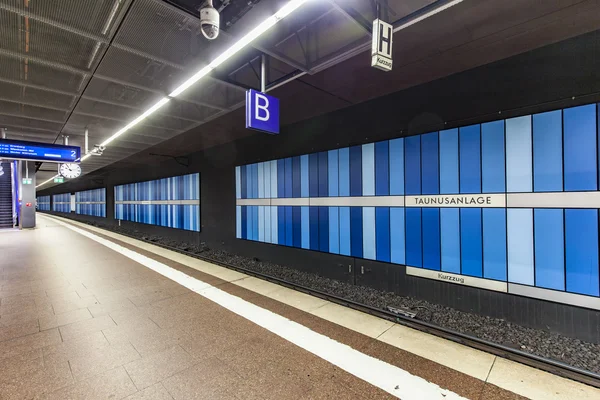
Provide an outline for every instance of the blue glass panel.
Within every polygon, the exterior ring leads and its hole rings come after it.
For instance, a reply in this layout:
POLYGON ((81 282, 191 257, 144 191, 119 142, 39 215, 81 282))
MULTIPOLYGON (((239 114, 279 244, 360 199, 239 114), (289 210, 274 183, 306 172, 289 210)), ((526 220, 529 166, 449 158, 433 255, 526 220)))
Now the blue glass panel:
POLYGON ((422 251, 421 218, 421 208, 405 208, 406 230, 406 265, 416 267, 422 267, 422 251))
POLYGON ((460 210, 461 220, 461 273, 468 276, 482 277, 483 268, 482 257, 482 216, 481 209, 477 208, 463 208, 460 210))
POLYGON ((378 261, 390 262, 391 258, 390 241, 390 207, 377 207, 375 213, 376 211, 376 256, 378 261))
POLYGON ((423 267, 427 269, 440 270, 441 266, 440 230, 440 209, 436 208, 422 208, 422 227, 423 249, 423 267))
POLYGON ((285 167, 284 182, 285 192, 284 194, 286 198, 291 198, 293 193, 293 179, 292 162, 292 158, 286 158, 285 161, 285 167))
POLYGON ((389 174, 390 180, 390 195, 404 195, 404 138, 389 140, 389 166, 390 170, 389 174))
POLYGON ((507 209, 508 267, 508 282, 530 285, 534 285, 534 265, 533 224, 533 213, 532 209, 507 209))
MULTIPOLYGON (((241 166, 241 197, 242 199, 246 199, 248 198, 248 194, 247 171, 247 166, 245 166, 247 165, 241 166)), ((122 202, 125 199, 121 199, 122 202)))
POLYGON ((375 207, 363 207, 363 257, 367 259, 376 260, 376 236, 375 207))
POLYGON ((560 110, 533 115, 533 155, 534 191, 539 192, 563 191, 563 170, 562 133, 562 112, 560 110))
POLYGON ((437 131, 432 133, 421 135, 421 154, 422 162, 421 160, 422 170, 422 194, 439 194, 439 172, 438 135, 437 131))
POLYGON ((310 249, 310 230, 309 209, 308 205, 301 207, 301 235, 302 239, 301 246, 304 249, 310 249))
POLYGON ((292 172, 292 190, 291 197, 296 198, 302 197, 301 196, 302 189, 301 188, 302 184, 301 179, 301 162, 300 157, 293 157, 291 162, 292 172))
POLYGON ((523 116, 525 117, 506 119, 506 183, 508 192, 532 192, 532 144, 531 121, 531 116, 523 116))
POLYGON ((362 146, 354 146, 349 148, 350 179, 350 196, 362 196, 363 191, 362 190, 362 146))
POLYGON ((319 193, 319 158, 317 153, 309 154, 309 197, 318 197, 319 193))
POLYGON ((399 264, 405 264, 405 219, 404 208, 390 208, 390 230, 391 262, 399 264))
POLYGON ((290 207, 292 210, 292 245, 299 248, 302 244, 302 235, 301 230, 302 226, 301 217, 301 207, 290 207))
POLYGON ((363 231, 362 224, 363 220, 362 215, 362 207, 350 207, 350 225, 351 247, 351 255, 354 257, 363 258, 363 231))
MULTIPOLYGON (((421 195, 421 172, 420 149, 420 136, 413 136, 405 138, 405 153, 404 157, 405 163, 405 190, 407 195, 421 195)), ((408 245, 407 247, 407 258, 408 256, 408 245)))
POLYGON ((319 177, 319 191, 318 193, 319 197, 327 197, 328 195, 328 154, 329 153, 325 152, 318 153, 319 161, 318 159, 319 177))
POLYGON ((281 160, 277 160, 277 197, 280 198, 285 198, 285 160, 283 159, 279 159, 281 160))
POLYGON ((481 144, 480 125, 473 125, 471 126, 463 127, 459 129, 459 144, 460 148, 459 153, 460 175, 460 193, 481 193, 481 144))
POLYGON ((350 256, 351 254, 351 236, 350 213, 350 207, 339 207, 339 220, 340 242, 340 254, 350 256))
POLYGON ((309 159, 308 155, 302 155, 301 158, 301 197, 305 198, 309 196, 309 159))
POLYGON ((344 148, 339 150, 339 196, 350 196, 350 175, 349 152, 349 148, 344 148))
POLYGON ((285 231, 286 229, 285 236, 285 245, 288 246, 293 246, 293 218, 292 207, 290 206, 285 206, 285 231))
POLYGON ((483 209, 483 248, 484 264, 483 268, 484 274, 484 278, 506 281, 507 275, 506 237, 506 209, 483 209))
POLYGON ((390 194, 390 173, 389 175, 390 167, 389 159, 390 151, 388 141, 375 143, 375 194, 379 196, 386 196, 390 194))
MULTIPOLYGON (((565 241, 566 263, 566 290, 569 292, 595 296, 599 296, 599 279, 598 230, 598 210, 594 209, 565 209, 565 241)), ((565 184, 567 179, 565 175, 565 184)))
POLYGON ((444 208, 440 210, 440 220, 441 230, 440 234, 441 240, 441 269, 444 271, 460 274, 461 270, 460 237, 460 225, 459 208, 444 208))
POLYGON ((310 207, 309 210, 310 232, 310 250, 319 250, 319 211, 318 207, 310 207))
POLYGON ((564 238, 564 222, 563 209, 534 209, 535 267, 535 285, 539 287, 560 290, 565 290, 564 238))
POLYGON ((329 207, 318 207, 319 211, 319 250, 323 252, 329 252, 329 207))
POLYGON ((455 194, 459 193, 459 160, 458 137, 458 129, 451 129, 449 130, 441 131, 439 135, 440 159, 440 193, 445 194, 455 194))
POLYGON ((598 190, 598 182, 597 141, 596 118, 596 106, 594 104, 583 106, 565 109, 563 114, 564 122, 564 191, 575 191, 598 190))
POLYGON ((278 224, 278 244, 282 245, 286 245, 287 244, 286 239, 286 217, 285 206, 278 206, 277 209, 278 218, 277 216, 278 224))
POLYGON ((371 196, 375 195, 375 147, 373 143, 369 144, 362 145, 362 196, 371 196))
POLYGON ((482 132, 481 136, 482 166, 482 193, 505 193, 505 150, 504 127, 504 121, 496 121, 487 123, 481 125, 482 132))
POLYGON ((328 196, 339 196, 339 171, 338 150, 332 150, 328 152, 328 196))
POLYGON ((340 254, 340 241, 339 218, 339 212, 338 207, 329 207, 329 252, 335 254, 340 254))

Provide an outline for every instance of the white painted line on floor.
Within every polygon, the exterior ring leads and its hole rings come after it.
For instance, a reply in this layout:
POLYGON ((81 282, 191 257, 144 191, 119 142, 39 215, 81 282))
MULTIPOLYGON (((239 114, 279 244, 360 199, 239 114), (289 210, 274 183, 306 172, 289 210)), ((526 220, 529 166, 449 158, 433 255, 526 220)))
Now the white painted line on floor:
POLYGON ((437 385, 390 364, 362 353, 350 347, 288 319, 228 293, 157 261, 89 232, 53 218, 57 223, 105 246, 143 265, 233 312, 285 339, 363 380, 403 400, 440 399, 465 399, 455 393, 441 388, 437 385))

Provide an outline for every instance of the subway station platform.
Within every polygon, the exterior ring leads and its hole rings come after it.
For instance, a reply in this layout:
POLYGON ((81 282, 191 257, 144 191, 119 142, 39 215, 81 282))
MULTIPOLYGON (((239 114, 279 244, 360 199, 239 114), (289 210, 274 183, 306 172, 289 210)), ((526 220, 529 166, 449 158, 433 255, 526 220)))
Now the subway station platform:
POLYGON ((405 399, 599 399, 599 390, 392 323, 252 277, 94 227, 63 219, 39 215, 37 229, 0 232, 0 399, 405 399))

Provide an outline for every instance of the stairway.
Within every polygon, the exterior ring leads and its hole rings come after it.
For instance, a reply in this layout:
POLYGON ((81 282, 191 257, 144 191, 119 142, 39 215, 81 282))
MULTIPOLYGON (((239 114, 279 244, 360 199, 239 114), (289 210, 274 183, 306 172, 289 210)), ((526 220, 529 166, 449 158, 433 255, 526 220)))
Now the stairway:
POLYGON ((2 171, 0 171, 0 228, 13 228, 13 201, 12 197, 11 166, 11 162, 3 162, 0 164, 2 167, 2 171))

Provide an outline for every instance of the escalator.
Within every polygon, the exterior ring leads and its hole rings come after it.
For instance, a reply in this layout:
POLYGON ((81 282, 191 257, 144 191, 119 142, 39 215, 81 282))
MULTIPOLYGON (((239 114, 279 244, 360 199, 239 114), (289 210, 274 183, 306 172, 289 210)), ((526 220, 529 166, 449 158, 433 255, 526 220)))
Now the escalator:
POLYGON ((0 165, 0 228, 13 228, 14 224, 13 195, 11 166, 13 164, 9 162, 2 162, 0 165))

